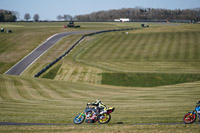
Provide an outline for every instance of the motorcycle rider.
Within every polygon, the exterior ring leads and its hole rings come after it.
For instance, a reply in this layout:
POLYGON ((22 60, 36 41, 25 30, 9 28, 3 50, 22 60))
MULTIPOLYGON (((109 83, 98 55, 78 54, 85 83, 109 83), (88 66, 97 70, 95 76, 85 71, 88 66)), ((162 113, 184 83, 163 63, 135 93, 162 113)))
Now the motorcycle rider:
POLYGON ((96 106, 99 112, 99 114, 102 114, 106 112, 106 105, 99 100, 97 100, 93 103, 87 103, 87 106, 92 105, 92 106, 96 106))
MULTIPOLYGON (((200 123, 200 110, 196 113, 198 113, 199 121, 200 123)), ((200 101, 199 101, 196 103, 198 107, 199 105, 200 107, 200 101)))

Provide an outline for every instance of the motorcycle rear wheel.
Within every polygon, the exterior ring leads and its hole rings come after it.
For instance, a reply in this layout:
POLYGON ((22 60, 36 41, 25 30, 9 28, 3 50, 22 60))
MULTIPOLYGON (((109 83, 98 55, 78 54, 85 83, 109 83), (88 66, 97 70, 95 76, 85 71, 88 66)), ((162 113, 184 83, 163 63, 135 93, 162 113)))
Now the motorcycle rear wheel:
POLYGON ((195 122, 196 120, 197 115, 192 113, 188 113, 184 115, 183 120, 185 124, 191 124, 195 122))
POLYGON ((85 116, 80 114, 78 114, 74 119, 74 121, 73 119, 74 124, 80 124, 85 120, 85 116))
POLYGON ((98 115, 98 120, 99 124, 104 124, 108 123, 111 119, 111 115, 109 114, 104 114, 99 116, 98 115))

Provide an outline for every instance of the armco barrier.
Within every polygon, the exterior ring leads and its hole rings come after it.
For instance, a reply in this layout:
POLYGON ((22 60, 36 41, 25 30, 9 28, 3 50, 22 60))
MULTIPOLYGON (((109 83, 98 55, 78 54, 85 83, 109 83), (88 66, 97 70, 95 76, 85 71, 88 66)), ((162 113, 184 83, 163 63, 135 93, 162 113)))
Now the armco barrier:
POLYGON ((40 71, 36 74, 35 73, 34 77, 38 77, 43 73, 46 71, 56 63, 59 61, 65 56, 70 53, 70 52, 79 42, 85 38, 85 37, 90 36, 97 34, 109 32, 123 31, 134 30, 139 29, 137 28, 129 28, 125 29, 120 29, 108 30, 100 31, 92 33, 87 34, 82 36, 75 44, 62 55, 53 61, 40 71))

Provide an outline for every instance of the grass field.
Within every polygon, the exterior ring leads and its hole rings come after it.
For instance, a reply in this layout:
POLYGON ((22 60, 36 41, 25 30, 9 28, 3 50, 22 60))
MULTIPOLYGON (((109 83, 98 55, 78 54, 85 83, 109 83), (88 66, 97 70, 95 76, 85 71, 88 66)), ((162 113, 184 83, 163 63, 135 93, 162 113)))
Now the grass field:
POLYGON ((100 83, 104 84, 120 86, 126 86, 145 87, 151 87, 168 85, 175 84, 183 83, 188 82, 200 81, 200 74, 186 74, 168 73, 170 74, 162 73, 102 73, 102 82, 100 83))
MULTIPOLYGON (((107 106, 112 106, 117 109, 111 114, 112 118, 109 124, 105 125, 96 124, 92 125, 84 124, 79 126, 73 125, 51 126, 0 126, 0 132, 99 132, 171 132, 199 132, 199 125, 195 124, 191 125, 130 125, 138 123, 182 123, 182 119, 185 113, 194 109, 195 103, 199 100, 200 90, 200 82, 198 78, 200 71, 200 44, 199 40, 200 34, 200 26, 191 24, 177 25, 161 25, 152 23, 149 28, 140 29, 131 31, 127 34, 123 32, 117 32, 95 35, 90 37, 86 37, 70 54, 60 61, 40 77, 50 78, 51 79, 37 78, 33 78, 34 75, 49 63, 62 54, 75 42, 82 36, 80 35, 73 35, 65 37, 43 55, 30 67, 20 76, 12 76, 0 74, 0 122, 17 122, 40 123, 72 123, 74 116, 84 110, 86 103, 91 102, 97 99, 101 99, 107 106), (164 79, 170 81, 172 75, 175 80, 179 78, 185 81, 173 83, 157 85, 153 87, 123 87, 126 85, 115 86, 102 84, 105 73, 110 74, 110 78, 113 83, 112 76, 119 77, 113 74, 118 74, 122 75, 122 80, 115 82, 124 83, 123 78, 137 79, 140 77, 145 81, 144 77, 153 76, 159 79, 164 79), (125 124, 119 125, 115 124, 122 121, 125 124), (143 78, 140 74, 144 74, 143 78), (135 77, 136 74, 140 75, 135 77), (190 79, 196 79, 191 81, 190 79)), ((2 23, 7 26, 15 32, 12 34, 0 34, 0 65, 1 74, 2 73, 29 52, 54 33, 67 31, 68 29, 61 28, 64 23, 2 23), (29 43, 18 35, 17 29, 21 35, 26 36, 32 41, 29 43), (16 55, 14 59, 12 54, 16 55), (18 41, 14 40, 19 37, 18 41), (23 50, 27 52, 20 52, 23 50)), ((96 30, 132 27, 139 27, 140 23, 81 23, 82 28, 79 30, 96 30)))
MULTIPOLYGON (((165 75, 169 73, 174 74, 180 75, 185 74, 200 74, 200 56, 199 47, 200 43, 198 38, 200 37, 200 29, 199 25, 187 25, 163 26, 163 25, 155 27, 135 30, 129 31, 128 35, 123 32, 116 32, 101 34, 85 38, 74 50, 70 55, 61 62, 62 65, 56 74, 55 79, 76 82, 101 83, 102 73, 126 73, 130 75, 135 75, 135 73, 142 73, 151 77, 152 73, 157 73, 165 75)), ((140 80, 141 75, 140 77, 133 77, 136 79, 140 80)), ((180 83, 183 81, 178 81, 174 83, 180 83)), ((118 80, 124 84, 123 80, 118 80)))
MULTIPOLYGON (((102 126, 107 130, 121 130, 121 132, 131 132, 135 126, 137 131, 146 131, 142 128, 150 128, 151 132, 162 130, 165 128, 173 127, 169 131, 177 130, 177 126, 182 131, 189 130, 196 132, 200 130, 196 127, 200 125, 193 125, 194 128, 190 129, 190 126, 179 125, 175 126, 171 125, 159 126, 158 125, 152 126, 148 125, 134 126, 128 125, 132 123, 173 123, 182 122, 182 118, 185 113, 193 109, 196 101, 199 97, 199 92, 200 82, 188 83, 176 85, 157 87, 145 88, 137 87, 119 87, 100 85, 76 83, 76 84, 69 82, 40 79, 26 77, 10 76, 0 75, 0 80, 1 84, 0 91, 1 89, 0 98, 0 122, 22 122, 45 123, 72 123, 73 117, 84 109, 87 102, 99 98, 108 106, 112 106, 116 108, 115 112, 112 115, 112 120, 108 126, 102 126), (124 126, 114 124, 118 122, 123 122, 124 126), (124 127, 128 127, 125 131, 124 127)), ((35 126, 27 128, 34 131, 38 130, 41 132, 50 130, 51 127, 53 131, 58 131, 69 130, 73 132, 84 130, 83 131, 89 130, 85 123, 83 126, 52 126, 39 126, 39 130, 35 126)), ((0 127, 1 130, 6 131, 16 129, 22 132, 26 128, 21 126, 15 127, 12 126, 8 128, 0 127)), ((95 124, 96 130, 98 130, 101 125, 95 124)))
POLYGON ((179 133, 186 132, 195 133, 199 133, 199 125, 141 125, 143 126, 137 125, 86 125, 88 126, 82 125, 78 125, 80 126, 4 126, 0 127, 0 131, 5 132, 10 132, 15 131, 15 133, 25 133, 23 132, 33 133, 37 132, 38 133, 64 133, 68 132, 75 133, 86 133, 84 132, 91 133, 103 132, 116 133, 118 132, 123 133, 173 133, 179 133))
MULTIPOLYGON (((12 66, 29 53, 35 48, 45 41, 48 38, 56 33, 73 31, 82 30, 101 30, 117 28, 126 28, 127 26, 122 24, 108 23, 77 23, 77 25, 81 25, 81 28, 63 28, 63 25, 65 25, 69 22, 39 22, 35 23, 17 22, 15 23, 0 23, 0 27, 2 27, 5 29, 9 29, 13 31, 14 32, 10 34, 4 33, 0 33, 0 69, 1 67, 0 72, 1 74, 5 72, 12 66)), ((134 24, 130 24, 128 25, 132 25, 134 24)), ((139 24, 135 24, 133 25, 137 25, 139 24)))

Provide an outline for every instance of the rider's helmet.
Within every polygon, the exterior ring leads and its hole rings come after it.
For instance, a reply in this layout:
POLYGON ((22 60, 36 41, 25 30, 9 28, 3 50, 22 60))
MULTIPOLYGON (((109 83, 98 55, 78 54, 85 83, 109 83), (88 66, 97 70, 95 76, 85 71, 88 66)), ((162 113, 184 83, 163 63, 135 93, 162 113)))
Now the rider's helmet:
POLYGON ((97 104, 102 102, 100 100, 96 100, 95 103, 97 104))
POLYGON ((200 101, 198 101, 197 104, 200 104, 200 101))

